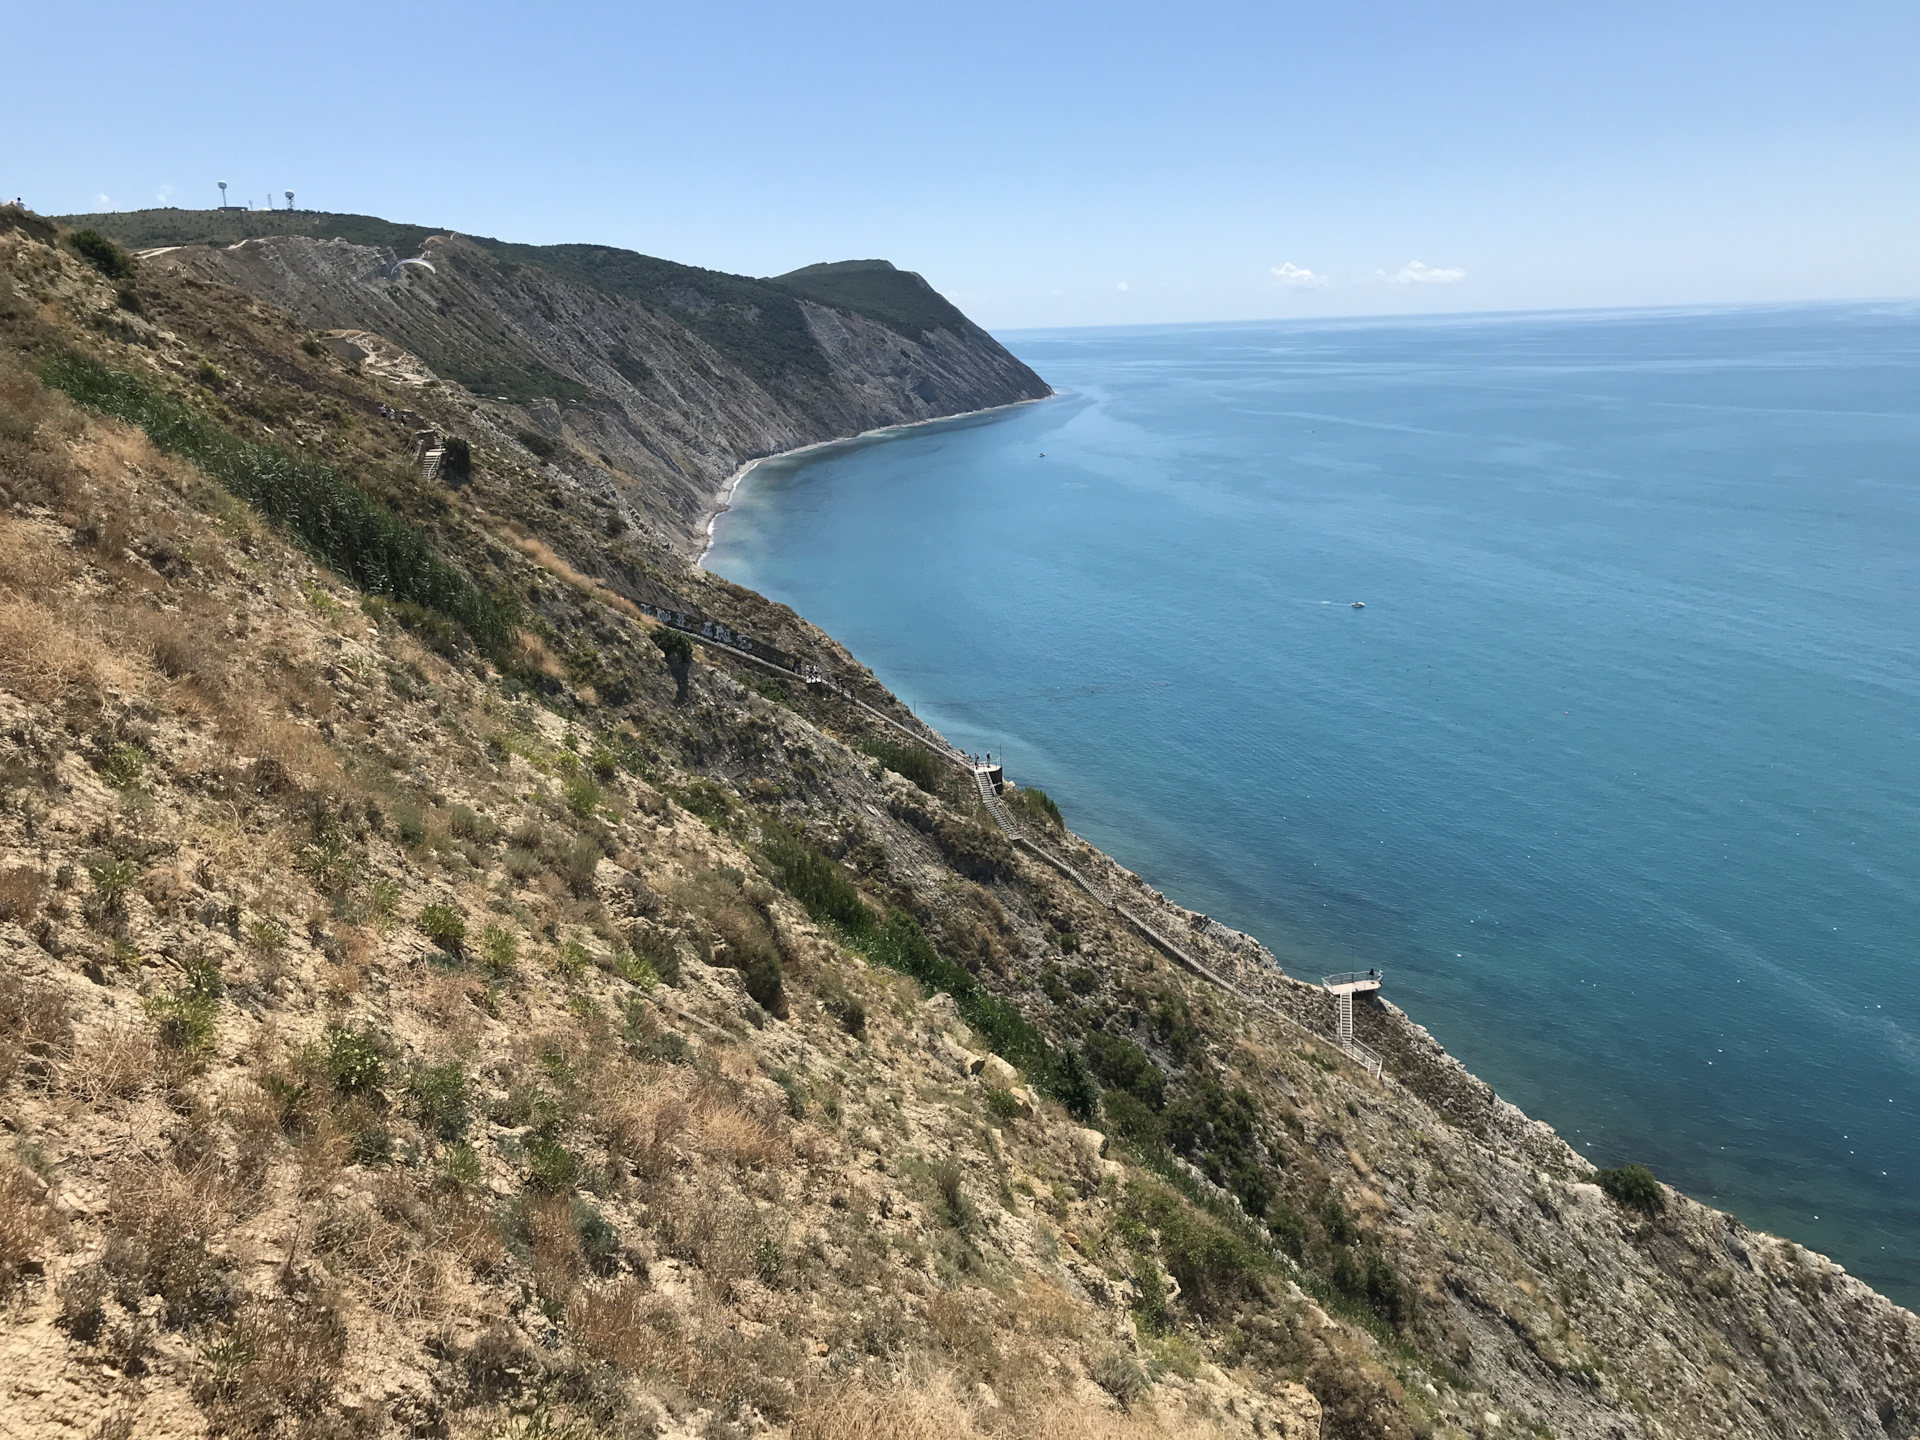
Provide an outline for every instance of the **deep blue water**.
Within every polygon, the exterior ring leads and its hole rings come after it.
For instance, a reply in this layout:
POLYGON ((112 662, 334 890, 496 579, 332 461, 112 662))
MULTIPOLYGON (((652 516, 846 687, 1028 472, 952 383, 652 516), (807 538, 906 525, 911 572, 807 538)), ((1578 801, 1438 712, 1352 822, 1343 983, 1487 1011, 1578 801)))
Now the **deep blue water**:
POLYGON ((1177 899, 1263 938, 1296 975, 1380 963, 1393 997, 1475 1071, 1602 1165, 1640 1159, 1685 1190, 1823 1251, 1909 1306, 1920 1294, 1920 308, 1901 305, 1026 333, 1009 344, 1063 393, 1053 401, 762 465, 720 523, 711 568, 791 604, 844 642, 960 747, 1007 757, 1010 779, 1045 787, 1077 829, 1177 899))

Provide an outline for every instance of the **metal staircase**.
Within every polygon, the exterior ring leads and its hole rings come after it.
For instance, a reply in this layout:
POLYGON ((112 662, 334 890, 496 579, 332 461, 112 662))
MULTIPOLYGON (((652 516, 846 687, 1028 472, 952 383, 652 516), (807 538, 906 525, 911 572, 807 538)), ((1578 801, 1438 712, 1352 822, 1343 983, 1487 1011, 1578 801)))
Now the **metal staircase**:
POLYGON ((1371 970, 1367 972, 1345 972, 1323 978, 1323 986, 1336 1000, 1336 1042, 1342 1050, 1377 1078, 1382 1068, 1381 1056, 1356 1039, 1354 1032, 1354 995, 1360 992, 1375 993, 1382 987, 1383 971, 1371 970))

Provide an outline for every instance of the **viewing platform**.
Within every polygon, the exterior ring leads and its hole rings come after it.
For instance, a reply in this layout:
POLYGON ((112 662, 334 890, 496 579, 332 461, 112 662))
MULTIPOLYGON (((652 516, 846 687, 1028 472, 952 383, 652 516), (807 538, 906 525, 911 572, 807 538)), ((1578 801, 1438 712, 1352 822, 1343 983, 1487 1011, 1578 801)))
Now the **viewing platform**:
POLYGON ((1364 972, 1343 972, 1323 977, 1322 985, 1336 1000, 1336 1041, 1340 1048, 1377 1078, 1382 1068, 1381 1057, 1354 1037, 1354 996, 1358 993, 1378 993, 1385 975, 1378 968, 1364 972))

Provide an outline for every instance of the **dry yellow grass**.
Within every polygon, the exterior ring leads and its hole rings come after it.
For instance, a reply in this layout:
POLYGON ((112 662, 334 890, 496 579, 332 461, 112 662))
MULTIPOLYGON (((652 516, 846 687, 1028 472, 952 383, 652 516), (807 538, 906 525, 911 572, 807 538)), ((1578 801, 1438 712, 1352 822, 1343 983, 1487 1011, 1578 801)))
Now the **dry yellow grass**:
POLYGON ((1023 1440, 1215 1440, 1219 1432, 1210 1424, 1111 1411, 1094 1400, 1060 1395, 1037 1409, 1011 1415, 992 1405, 977 1410, 963 1402, 953 1378, 944 1375, 883 1390, 857 1385, 843 1389, 816 1391, 796 1409, 791 1440, 975 1440, 987 1436, 1019 1436, 1023 1440))
POLYGON ((16 595, 0 597, 0 685, 22 698, 44 704, 54 703, 74 687, 97 693, 110 689, 138 690, 152 676, 148 667, 108 644, 97 627, 78 615, 71 618, 31 599, 16 595))
POLYGON ((154 1039, 149 1028, 128 1022, 111 1022, 93 1027, 80 1036, 65 1074, 67 1088, 87 1102, 132 1098, 142 1093, 152 1081, 157 1061, 154 1039))

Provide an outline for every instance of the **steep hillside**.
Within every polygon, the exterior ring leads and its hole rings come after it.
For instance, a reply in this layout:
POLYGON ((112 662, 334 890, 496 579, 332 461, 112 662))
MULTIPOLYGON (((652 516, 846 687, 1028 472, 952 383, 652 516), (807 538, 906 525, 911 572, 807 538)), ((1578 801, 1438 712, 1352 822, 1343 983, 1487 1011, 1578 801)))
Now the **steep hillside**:
POLYGON ((608 533, 622 512, 435 396, 476 438, 468 483, 423 480, 392 411, 423 392, 341 359, 315 330, 260 300, 0 210, 0 1126, 0 1434, 925 1437, 1910 1436, 1920 1432, 1920 1322, 1823 1259, 1637 1176, 1604 1175, 1470 1077, 1392 1006, 1363 1007, 1361 1033, 1387 1060, 1374 1078, 1332 1045, 1326 994, 1282 977, 1255 943, 1174 906, 1073 835, 1038 792, 1010 792, 1019 844, 882 688, 798 616, 608 533), (832 689, 659 624, 643 606, 699 608, 841 679, 832 689), (1144 916, 1217 980, 1183 967, 1033 846, 1144 916))
POLYGON ((448 380, 470 392, 478 419, 506 437, 530 436, 535 454, 585 484, 606 484, 630 502, 644 534, 685 553, 697 552, 725 479, 750 459, 826 439, 1046 396, 1046 384, 915 276, 880 262, 858 262, 859 284, 832 265, 772 282, 727 275, 595 245, 532 246, 434 233, 364 217, 285 212, 151 211, 71 218, 136 248, 165 250, 156 263, 252 293, 325 330, 372 333, 418 359, 389 370, 426 390, 448 380), (404 258, 425 258, 431 267, 394 265, 404 258))

